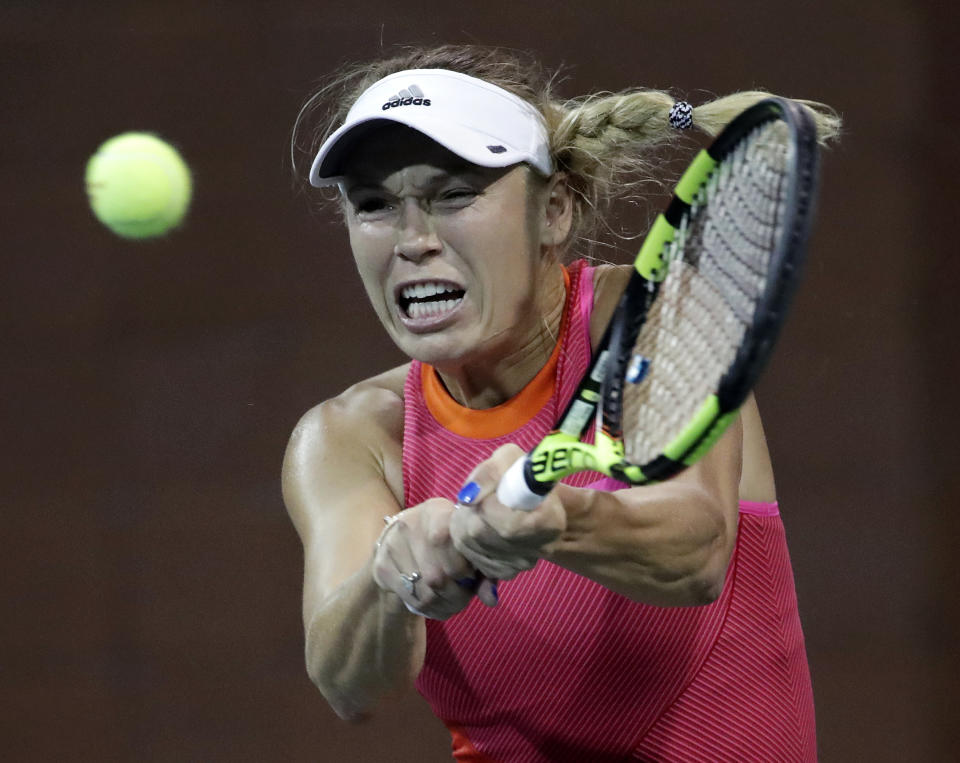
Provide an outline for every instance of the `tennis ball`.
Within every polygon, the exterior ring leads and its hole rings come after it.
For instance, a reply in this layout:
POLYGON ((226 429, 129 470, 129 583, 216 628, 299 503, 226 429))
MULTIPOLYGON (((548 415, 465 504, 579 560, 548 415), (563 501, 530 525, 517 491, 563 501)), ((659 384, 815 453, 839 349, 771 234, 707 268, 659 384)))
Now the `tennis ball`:
POLYGON ((114 233, 127 238, 147 238, 162 235, 179 224, 184 218, 191 198, 192 184, 189 169, 176 149, 155 135, 141 132, 129 132, 113 137, 102 144, 88 162, 85 174, 86 189, 94 215, 114 233))

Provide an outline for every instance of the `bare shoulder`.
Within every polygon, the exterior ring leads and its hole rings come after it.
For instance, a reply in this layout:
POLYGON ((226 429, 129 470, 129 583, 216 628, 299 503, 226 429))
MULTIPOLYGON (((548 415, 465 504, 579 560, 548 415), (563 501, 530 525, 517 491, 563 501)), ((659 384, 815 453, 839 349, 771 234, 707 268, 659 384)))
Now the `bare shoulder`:
POLYGON ((292 442, 298 442, 327 432, 331 426, 338 431, 344 427, 352 430, 359 426, 369 424, 377 428, 391 429, 398 424, 402 427, 403 389, 407 366, 404 365, 357 383, 335 397, 322 402, 305 413, 298 423, 291 438, 292 442))
POLYGON ((613 288, 618 295, 622 291, 633 270, 632 264, 615 264, 607 263, 594 266, 593 271, 593 277, 595 290, 598 295, 605 290, 613 288))
POLYGON ((396 503, 402 503, 402 484, 400 458, 403 424, 403 389, 407 366, 404 365, 353 385, 342 393, 313 407, 300 418, 289 440, 284 460, 282 480, 285 504, 302 538, 307 530, 306 525, 323 505, 336 506, 350 490, 350 485, 379 483, 388 489, 396 503), (321 496, 330 500, 319 501, 321 496))

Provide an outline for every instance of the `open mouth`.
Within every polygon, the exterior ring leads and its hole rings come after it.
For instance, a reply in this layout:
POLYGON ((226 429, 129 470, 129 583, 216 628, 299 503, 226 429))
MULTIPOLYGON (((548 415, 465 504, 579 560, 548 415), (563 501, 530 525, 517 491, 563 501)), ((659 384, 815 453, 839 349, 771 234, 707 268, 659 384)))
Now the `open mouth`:
POLYGON ((398 301, 402 312, 407 317, 413 319, 421 319, 439 316, 452 311, 458 306, 464 297, 465 291, 454 285, 441 282, 424 282, 404 287, 400 292, 398 301))

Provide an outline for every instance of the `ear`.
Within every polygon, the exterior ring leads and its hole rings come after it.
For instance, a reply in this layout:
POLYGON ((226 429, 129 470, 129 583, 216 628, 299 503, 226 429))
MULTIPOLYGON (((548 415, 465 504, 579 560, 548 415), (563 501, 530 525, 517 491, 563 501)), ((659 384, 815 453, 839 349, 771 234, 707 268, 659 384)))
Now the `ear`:
POLYGON ((540 245, 546 247, 556 247, 562 245, 570 234, 573 218, 573 197, 567 182, 567 176, 562 173, 555 173, 548 181, 542 199, 542 215, 540 229, 540 245))

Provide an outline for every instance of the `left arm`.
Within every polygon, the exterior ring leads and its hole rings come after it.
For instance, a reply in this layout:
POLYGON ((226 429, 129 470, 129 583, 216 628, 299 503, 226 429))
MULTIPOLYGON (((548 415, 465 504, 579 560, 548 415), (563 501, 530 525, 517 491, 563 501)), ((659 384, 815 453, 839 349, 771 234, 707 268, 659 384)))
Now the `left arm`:
POLYGON ((459 507, 451 520, 451 530, 456 547, 482 572, 492 578, 508 579, 533 566, 540 557, 593 580, 636 601, 662 606, 700 605, 719 597, 736 537, 743 430, 738 420, 702 460, 671 480, 662 483, 612 492, 557 485, 538 508, 530 512, 517 511, 501 505, 494 494, 501 475, 522 453, 516 446, 503 446, 470 476, 480 487, 479 497, 470 507, 459 507))

